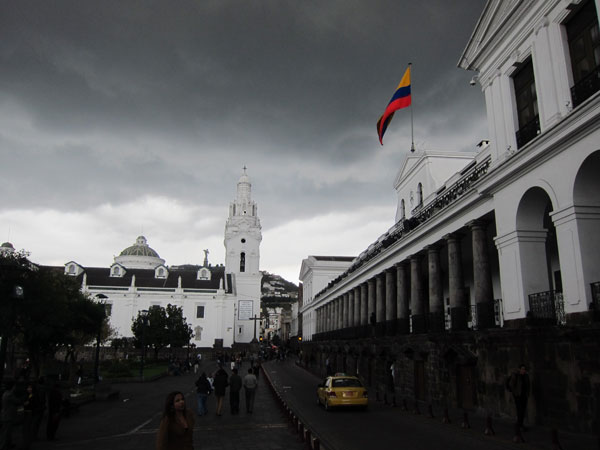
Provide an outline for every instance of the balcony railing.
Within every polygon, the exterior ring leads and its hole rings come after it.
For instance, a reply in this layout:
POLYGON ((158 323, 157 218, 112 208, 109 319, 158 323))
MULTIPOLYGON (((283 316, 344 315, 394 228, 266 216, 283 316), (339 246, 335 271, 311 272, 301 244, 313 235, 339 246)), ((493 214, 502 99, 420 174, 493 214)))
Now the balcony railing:
POLYGON ((600 90, 600 66, 598 66, 594 69, 571 88, 571 94, 573 106, 575 108, 600 90))
POLYGON ((563 293, 559 291, 547 291, 531 294, 529 296, 529 304, 530 308, 529 315, 534 324, 543 325, 564 325, 566 321, 564 309, 564 302, 563 293))
POLYGON ((520 148, 532 140, 540 133, 540 129, 539 116, 536 115, 533 120, 522 126, 516 133, 517 148, 520 148))
POLYGON ((494 299, 493 302, 487 302, 471 305, 468 311, 468 316, 467 323, 469 329, 476 330, 497 327, 502 327, 504 322, 503 318, 502 299, 494 299))

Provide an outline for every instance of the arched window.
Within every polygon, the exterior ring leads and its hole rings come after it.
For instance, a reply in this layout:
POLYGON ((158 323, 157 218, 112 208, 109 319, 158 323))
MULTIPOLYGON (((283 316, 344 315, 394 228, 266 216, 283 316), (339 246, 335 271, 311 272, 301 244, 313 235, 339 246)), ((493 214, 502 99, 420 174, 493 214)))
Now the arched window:
POLYGON ((118 266, 115 266, 113 269, 113 276, 118 276, 120 274, 120 270, 118 266))
POLYGON ((245 272, 245 254, 243 251, 240 255, 240 272, 245 272))
POLYGON ((68 271, 69 274, 71 275, 75 274, 75 267, 74 265, 70 265, 68 271))
POLYGON ((419 183, 417 187, 417 206, 421 206, 423 203, 423 188, 422 183, 419 183))
POLYGON ((403 198, 401 201, 401 219, 404 220, 406 216, 405 215, 405 201, 403 198))
POLYGON ((160 277, 164 277, 164 270, 163 268, 159 268, 158 272, 158 276, 160 277))

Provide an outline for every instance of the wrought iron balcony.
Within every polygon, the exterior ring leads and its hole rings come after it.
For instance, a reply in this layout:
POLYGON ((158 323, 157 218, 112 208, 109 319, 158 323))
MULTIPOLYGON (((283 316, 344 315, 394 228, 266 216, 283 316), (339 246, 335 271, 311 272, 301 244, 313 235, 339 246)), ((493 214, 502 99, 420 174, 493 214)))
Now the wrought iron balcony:
POLYGON ((536 115, 533 120, 522 126, 516 133, 517 148, 520 148, 532 140, 540 133, 540 128, 539 117, 540 116, 536 115))
POLYGON ((600 66, 598 66, 594 69, 571 88, 571 94, 573 106, 574 108, 578 106, 594 94, 600 90, 600 66))
POLYGON ((473 330, 477 330, 486 328, 501 327, 503 326, 503 318, 502 299, 495 299, 492 301, 471 305, 468 311, 469 314, 468 319, 468 327, 473 330))
POLYGON ((532 320, 534 324, 543 325, 563 325, 566 323, 566 319, 564 309, 564 302, 563 293, 559 291, 547 291, 531 294, 529 296, 529 302, 530 310, 528 315, 532 320))

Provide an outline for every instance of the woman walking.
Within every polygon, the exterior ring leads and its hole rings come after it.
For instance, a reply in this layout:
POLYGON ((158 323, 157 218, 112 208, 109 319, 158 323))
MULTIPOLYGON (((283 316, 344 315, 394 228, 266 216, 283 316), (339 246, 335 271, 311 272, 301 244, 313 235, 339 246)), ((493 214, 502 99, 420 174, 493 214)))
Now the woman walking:
POLYGON ((228 385, 228 375, 226 371, 220 366, 214 377, 213 385, 216 399, 216 415, 221 417, 222 413, 223 400, 226 393, 226 388, 228 385))
POLYGON ((193 435, 194 417, 191 411, 186 408, 185 399, 184 394, 178 391, 174 391, 169 394, 166 399, 163 415, 160 424, 157 437, 157 450, 193 450, 193 435))

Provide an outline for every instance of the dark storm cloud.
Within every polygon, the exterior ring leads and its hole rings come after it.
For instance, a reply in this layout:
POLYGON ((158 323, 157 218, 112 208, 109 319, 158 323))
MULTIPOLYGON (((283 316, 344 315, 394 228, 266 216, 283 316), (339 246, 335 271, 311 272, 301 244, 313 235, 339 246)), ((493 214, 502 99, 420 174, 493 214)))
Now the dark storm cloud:
MULTIPOLYGON (((386 105, 408 62, 412 64, 416 141, 427 143, 447 142, 449 150, 469 150, 484 133, 482 92, 467 85, 471 75, 455 67, 483 6, 483 0, 435 1, 206 1, 5 1, 0 19, 0 108, 15 104, 31 128, 27 139, 3 133, 0 150, 3 192, 12 192, 15 205, 49 204, 66 209, 104 202, 126 202, 139 195, 166 195, 191 200, 199 196, 213 205, 225 205, 235 192, 219 188, 225 180, 237 179, 243 164, 251 165, 253 180, 263 184, 261 202, 275 202, 283 213, 304 216, 363 202, 380 201, 383 175, 388 177, 383 186, 387 193, 403 152, 389 162, 394 168, 370 181, 343 173, 381 156, 387 151, 378 144, 374 124, 386 105), (334 175, 324 183, 310 176, 300 176, 302 166, 318 166, 334 175), (10 178, 17 172, 28 173, 27 180, 10 178), (480 123, 481 132, 472 131, 472 122, 480 123)), ((408 113, 402 112, 393 120, 385 143, 400 139, 408 149, 408 113)))

